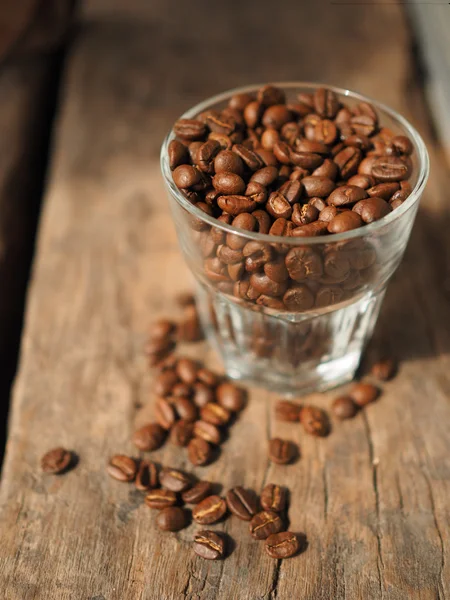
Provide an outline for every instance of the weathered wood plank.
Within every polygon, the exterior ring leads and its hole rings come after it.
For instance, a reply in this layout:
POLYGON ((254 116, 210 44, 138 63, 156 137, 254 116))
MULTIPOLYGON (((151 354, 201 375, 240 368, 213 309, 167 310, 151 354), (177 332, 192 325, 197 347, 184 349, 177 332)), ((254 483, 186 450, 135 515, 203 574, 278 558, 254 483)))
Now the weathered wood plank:
MULTIPOLYGON (((233 17, 234 36, 229 36, 230 18, 225 5, 216 7, 214 28, 203 28, 205 41, 198 38, 198 21, 207 4, 176 6, 180 13, 164 28, 175 5, 168 1, 150 24, 108 23, 83 30, 69 60, 66 89, 28 309, 20 372, 15 389, 11 429, 1 495, 0 528, 4 532, 0 553, 0 574, 8 600, 89 598, 181 600, 307 598, 312 600, 423 599, 449 598, 449 437, 445 427, 449 417, 449 331, 443 326, 450 316, 442 280, 447 250, 443 229, 448 220, 444 193, 448 175, 438 153, 433 151, 434 174, 406 260, 390 289, 377 336, 404 360, 398 379, 386 385, 384 398, 350 423, 334 425, 332 436, 324 441, 307 437, 295 426, 276 423, 270 415, 273 396, 257 389, 216 464, 194 471, 227 487, 241 483, 259 490, 267 480, 288 485, 292 491, 291 528, 307 533, 309 545, 302 557, 276 564, 246 534, 246 524, 232 519, 219 526, 238 542, 226 562, 209 564, 193 556, 188 544, 193 526, 178 535, 156 532, 151 511, 140 505, 138 494, 106 477, 103 466, 110 453, 134 451, 129 439, 134 426, 148 419, 151 379, 141 353, 147 322, 157 314, 176 314, 172 294, 188 285, 188 274, 181 262, 158 170, 157 152, 162 136, 173 118, 189 104, 220 89, 247 82, 250 70, 257 81, 293 78, 321 79, 354 87, 390 103, 427 126, 413 90, 402 87, 410 70, 407 35, 401 14, 396 6, 322 8, 309 6, 299 19, 296 2, 288 3, 279 14, 252 11, 246 4, 233 17), (76 449, 80 455, 79 468, 61 479, 42 478, 37 469, 39 456, 57 443, 76 449), (268 433, 299 440, 302 458, 291 468, 268 465, 265 452, 268 433), (345 35, 348 30, 361 32, 359 53, 345 35), (394 45, 379 49, 380 27, 394 45), (324 61, 323 40, 333 33, 333 43, 324 61), (260 33, 272 25, 271 44, 260 33), (320 22, 321 35, 307 24, 320 22), (220 79, 210 76, 220 64, 220 79)), ((169 446, 154 455, 159 462, 187 468, 185 456, 169 446)), ((190 350, 214 363, 214 357, 203 347, 190 350)), ((312 399, 326 406, 332 395, 312 399)))

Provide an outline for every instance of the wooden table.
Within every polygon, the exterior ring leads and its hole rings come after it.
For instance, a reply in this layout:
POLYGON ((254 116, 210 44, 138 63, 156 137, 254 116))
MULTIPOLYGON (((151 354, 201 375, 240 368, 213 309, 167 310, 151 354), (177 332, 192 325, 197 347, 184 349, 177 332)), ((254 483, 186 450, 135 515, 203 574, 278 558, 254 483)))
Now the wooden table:
MULTIPOLYGON (((293 0, 265 8, 256 2, 234 4, 188 3, 158 0, 135 15, 110 14, 100 2, 88 8, 68 59, 34 269, 29 294, 19 371, 15 385, 0 500, 0 579, 5 600, 257 600, 407 600, 450 600, 450 403, 450 322, 448 170, 441 151, 430 132, 427 113, 410 51, 410 38, 402 11, 397 5, 301 5, 293 0), (329 439, 308 438, 298 427, 273 420, 273 395, 252 388, 250 401, 217 462, 194 471, 198 476, 222 483, 224 490, 239 484, 260 490, 266 481, 284 484, 291 489, 290 527, 307 534, 309 546, 301 556, 281 562, 267 558, 261 546, 247 535, 245 523, 232 518, 218 526, 237 542, 234 551, 224 562, 210 563, 195 557, 190 547, 194 525, 178 534, 164 534, 155 529, 154 513, 142 505, 142 495, 105 475, 106 458, 117 452, 134 454, 130 433, 151 415, 153 373, 148 370, 142 350, 149 322, 158 315, 177 316, 174 293, 191 285, 177 246, 158 167, 159 144, 170 123, 185 107, 214 92, 250 81, 316 79, 356 88, 396 107, 416 124, 427 140, 432 159, 432 174, 404 262, 392 281, 375 336, 375 345, 385 345, 402 360, 398 377, 384 386, 383 398, 351 422, 336 424, 329 439), (77 468, 63 477, 43 477, 39 470, 40 455, 57 444, 75 449, 81 458, 77 468), (302 457, 294 466, 269 466, 265 451, 268 436, 283 435, 300 443, 302 457)), ((169 445, 154 454, 156 460, 175 467, 188 468, 184 453, 169 445)), ((217 364, 205 345, 187 347, 186 352, 217 364)), ((310 399, 325 408, 334 394, 310 399)))

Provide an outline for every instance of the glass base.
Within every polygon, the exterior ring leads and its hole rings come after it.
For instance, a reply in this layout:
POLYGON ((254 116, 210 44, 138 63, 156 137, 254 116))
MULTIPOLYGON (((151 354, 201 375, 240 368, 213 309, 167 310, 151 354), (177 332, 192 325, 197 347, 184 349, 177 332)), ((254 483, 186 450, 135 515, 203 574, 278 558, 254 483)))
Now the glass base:
POLYGON ((363 349, 372 333, 384 295, 384 290, 366 294, 351 303, 339 305, 327 310, 313 311, 299 314, 271 313, 267 310, 255 310, 198 283, 197 295, 200 314, 208 339, 222 358, 228 376, 235 379, 248 381, 284 395, 297 396, 316 391, 324 391, 352 380, 358 367, 363 349))

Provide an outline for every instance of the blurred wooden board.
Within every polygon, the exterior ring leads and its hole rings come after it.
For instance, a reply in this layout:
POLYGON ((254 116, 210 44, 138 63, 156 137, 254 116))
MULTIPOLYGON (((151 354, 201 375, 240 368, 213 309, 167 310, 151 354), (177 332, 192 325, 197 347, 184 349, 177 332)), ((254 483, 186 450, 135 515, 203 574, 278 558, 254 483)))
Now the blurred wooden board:
MULTIPOLYGON (((248 536, 245 523, 231 519, 218 526, 236 540, 236 548, 226 562, 208 563, 194 556, 190 547, 194 526, 178 534, 162 534, 154 526, 154 513, 146 508, 132 488, 110 480, 103 470, 108 457, 117 452, 136 454, 129 438, 136 425, 146 421, 151 413, 151 377, 141 352, 148 323, 158 315, 176 315, 173 294, 189 285, 189 277, 178 250, 158 167, 158 151, 163 135, 176 115, 201 97, 250 80, 319 79, 359 89, 400 109, 427 133, 426 114, 413 83, 404 90, 411 68, 406 27, 397 6, 301 6, 289 0, 281 10, 243 2, 233 12, 224 2, 210 10, 206 1, 190 4, 172 2, 156 4, 153 20, 89 23, 80 32, 68 62, 66 83, 29 302, 0 499, 0 578, 7 600, 131 600, 205 600, 305 598, 309 600, 450 599, 449 517, 450 477, 450 373, 449 290, 444 283, 449 254, 446 232, 450 222, 447 206, 448 175, 439 150, 432 146, 433 174, 407 255, 390 288, 376 336, 403 360, 398 378, 386 385, 383 398, 350 423, 334 424, 333 434, 324 441, 305 436, 299 427, 275 422, 271 414, 274 396, 257 389, 215 464, 194 470, 198 476, 222 483, 224 490, 238 484, 260 490, 266 481, 284 484, 291 489, 290 528, 307 533, 309 545, 304 555, 280 563, 266 557, 262 547, 248 536), (62 444, 80 454, 79 468, 63 477, 49 478, 39 474, 39 457, 50 447, 62 444), (269 466, 266 456, 267 435, 287 437, 301 444, 302 457, 294 466, 269 466), (380 44, 379 31, 390 43, 380 44)), ((184 454, 169 445, 153 456, 163 464, 189 469, 184 454)), ((202 346, 188 351, 216 365, 216 359, 202 346)), ((333 394, 312 400, 327 407, 333 394)))

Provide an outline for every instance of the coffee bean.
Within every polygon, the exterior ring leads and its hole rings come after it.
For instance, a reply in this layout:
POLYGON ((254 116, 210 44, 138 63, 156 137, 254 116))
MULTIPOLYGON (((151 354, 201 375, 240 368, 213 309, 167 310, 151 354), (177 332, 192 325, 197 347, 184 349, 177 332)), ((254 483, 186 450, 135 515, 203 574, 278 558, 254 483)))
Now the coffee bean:
POLYGON ((216 495, 212 495, 207 497, 197 504, 195 506, 192 511, 193 520, 201 524, 211 524, 220 520, 227 512, 227 506, 224 499, 216 495))
POLYGON ((335 304, 341 301, 343 297, 343 290, 335 286, 322 286, 316 293, 315 306, 319 308, 324 307, 335 304))
POLYGON ((194 393, 193 400, 196 406, 200 408, 204 406, 210 402, 214 402, 214 392, 209 385, 208 385, 200 381, 195 383, 193 387, 194 389, 194 393))
POLYGON ((41 459, 41 468, 44 473, 55 474, 61 474, 68 470, 71 465, 73 458, 73 456, 71 452, 62 447, 57 447, 47 452, 41 459))
POLYGON ((206 133, 206 129, 205 125, 201 121, 193 119, 179 119, 175 124, 173 129, 176 136, 182 138, 186 140, 198 140, 202 138, 206 133))
POLYGON ((164 429, 169 430, 176 421, 176 414, 174 408, 168 400, 164 398, 157 398, 155 405, 155 417, 158 424, 164 429))
POLYGON ((273 184, 278 177, 278 169, 274 166, 267 166, 260 169, 253 174, 250 179, 250 183, 258 183, 263 186, 267 187, 273 184))
POLYGON ((187 520, 185 511, 179 507, 174 506, 172 507, 167 507, 162 509, 157 516, 156 521, 157 527, 163 531, 178 531, 184 528, 187 524, 187 520))
POLYGON ((403 157, 392 156, 383 156, 376 159, 373 164, 371 171, 371 174, 378 180, 382 182, 396 182, 408 179, 411 174, 411 169, 403 157))
POLYGON ((174 492, 182 492, 191 487, 191 481, 190 477, 181 471, 175 469, 169 468, 163 468, 159 475, 159 479, 161 484, 164 488, 174 492))
POLYGON ((214 170, 216 174, 223 172, 229 172, 242 176, 244 173, 244 164, 240 157, 237 154, 230 150, 221 150, 216 156, 214 160, 214 170))
POLYGON ((218 376, 210 370, 202 366, 197 372, 197 379, 210 387, 214 387, 218 384, 219 380, 218 376))
POLYGON ((265 545, 266 552, 269 556, 276 559, 285 559, 294 556, 300 549, 300 543, 296 534, 289 532, 281 532, 270 535, 266 540, 265 545))
POLYGON ((398 135, 391 139, 391 143, 397 151, 401 154, 407 155, 411 155, 413 151, 413 147, 412 143, 408 137, 402 135, 398 135))
POLYGON ((340 107, 339 102, 335 93, 331 90, 324 88, 318 88, 314 94, 314 106, 317 113, 321 116, 325 118, 334 118, 337 112, 340 107))
POLYGON ((198 415, 197 407, 195 405, 189 398, 181 396, 170 397, 170 401, 174 408, 178 417, 186 422, 193 422, 197 419, 198 415))
POLYGON ((205 421, 199 420, 194 423, 194 434, 195 436, 203 439, 207 442, 212 444, 219 445, 222 437, 219 429, 214 425, 205 421))
POLYGON ((234 173, 230 172, 223 171, 216 174, 213 178, 212 182, 215 189, 222 194, 231 195, 236 195, 243 194, 246 188, 246 185, 243 179, 238 175, 234 173))
POLYGON ((281 104, 285 102, 285 93, 281 89, 269 84, 259 89, 257 95, 257 99, 262 105, 267 107, 269 106, 281 104))
POLYGON ((150 423, 150 424, 143 426, 134 433, 132 441, 137 448, 142 451, 152 451, 156 450, 162 446, 165 440, 167 432, 157 423, 150 423))
POLYGON ((114 455, 110 460, 108 464, 106 469, 108 474, 113 478, 119 481, 126 482, 130 482, 134 480, 137 472, 137 468, 135 460, 127 456, 123 455, 114 455))
POLYGON ((344 142, 345 146, 353 146, 365 152, 369 151, 373 147, 373 143, 371 139, 365 135, 359 134, 354 134, 345 137, 344 142))
POLYGON ((155 382, 154 390, 157 395, 163 397, 169 395, 174 385, 179 381, 176 372, 168 369, 159 374, 155 382))
POLYGON ((285 264, 291 278, 292 279, 297 282, 301 282, 307 279, 316 279, 320 278, 323 272, 323 264, 320 254, 314 250, 306 247, 294 247, 286 255, 285 260, 285 264))
POLYGON ((197 380, 197 374, 199 369, 198 365, 194 360, 187 358, 180 358, 177 363, 176 369, 176 373, 180 380, 186 384, 191 385, 197 380))
POLYGON ((371 370, 371 374, 378 379, 382 381, 387 381, 391 379, 394 375, 397 367, 394 359, 390 358, 385 358, 373 364, 371 370))
POLYGON ((290 151, 290 159, 292 164, 301 167, 306 170, 311 171, 315 169, 320 166, 323 162, 324 158, 317 153, 313 153, 309 151, 290 151))
POLYGON ((268 295, 274 297, 282 296, 285 292, 287 288, 287 283, 283 282, 279 283, 270 279, 266 274, 257 273, 253 273, 250 277, 250 285, 260 294, 268 295))
POLYGON ((141 461, 139 468, 136 475, 135 484, 136 488, 141 491, 148 491, 158 486, 158 471, 156 466, 153 462, 141 461))
POLYGON ((333 283, 340 283, 346 280, 350 273, 351 267, 349 259, 346 253, 333 250, 329 250, 324 256, 324 273, 331 279, 333 283))
POLYGON ((194 486, 187 490, 182 493, 182 500, 187 504, 196 504, 198 503, 208 496, 209 496, 212 488, 212 484, 207 481, 198 481, 194 486))
POLYGON ((169 164, 172 171, 177 167, 182 164, 188 162, 189 158, 188 150, 186 146, 181 142, 177 140, 172 140, 169 145, 168 148, 169 164))
POLYGON ((226 501, 229 511, 242 520, 250 521, 253 516, 258 512, 259 508, 257 499, 251 491, 245 490, 242 486, 237 486, 226 493, 226 501))
POLYGON ((280 192, 272 192, 270 195, 266 205, 266 209, 269 214, 275 219, 280 218, 289 219, 292 213, 292 209, 290 204, 280 192))
POLYGON ((326 177, 313 176, 309 176, 302 179, 302 183, 305 193, 308 198, 316 197, 327 198, 335 188, 335 184, 334 181, 326 177))
POLYGON ((243 254, 245 258, 245 267, 248 272, 255 272, 263 268, 266 262, 270 261, 272 257, 272 249, 268 246, 258 242, 248 242, 243 249, 243 254))
POLYGON ((175 492, 165 489, 159 489, 152 489, 149 493, 145 498, 145 502, 148 507, 154 509, 161 510, 168 507, 174 506, 177 502, 177 496, 175 492))
POLYGON ((280 515, 273 511, 265 510, 256 514, 252 519, 249 526, 249 530, 252 537, 258 540, 264 540, 273 534, 278 533, 284 529, 284 525, 280 515))
POLYGON ((287 310, 293 312, 300 312, 308 310, 314 306, 314 296, 308 287, 302 284, 296 284, 286 291, 283 297, 284 304, 287 310))
POLYGON ((289 279, 289 274, 285 265, 284 258, 279 256, 275 260, 267 262, 264 266, 264 273, 273 281, 279 283, 283 283, 289 279))
POLYGON ((360 201, 355 204, 353 208, 353 211, 360 215, 364 223, 371 223, 380 219, 389 214, 392 210, 389 204, 382 198, 372 197, 360 201))
POLYGON ((176 331, 176 326, 174 322, 167 319, 160 319, 152 324, 150 331, 150 335, 152 340, 164 339, 172 335, 176 331))
POLYGON ((286 488, 273 484, 269 484, 264 487, 261 493, 261 504, 263 508, 268 511, 283 512, 286 507, 287 503, 287 493, 286 488))
POLYGON ((217 387, 216 394, 217 400, 220 405, 231 412, 238 412, 242 410, 245 404, 245 391, 232 383, 226 382, 221 384, 217 387))
POLYGON ((343 149, 334 157, 334 161, 338 166, 340 174, 343 179, 347 179, 356 174, 358 170, 358 167, 361 162, 362 158, 362 152, 357 148, 352 146, 348 146, 343 149))
POLYGON ((241 213, 246 213, 251 212, 256 209, 257 203, 250 199, 245 196, 239 195, 231 195, 227 196, 220 196, 217 202, 219 207, 224 211, 229 214, 233 216, 237 216, 241 213))
POLYGON ((373 197, 378 197, 383 199, 387 201, 390 200, 394 193, 400 189, 399 183, 395 182, 384 182, 386 183, 381 183, 370 187, 367 191, 368 196, 373 197))
POLYGON ((200 171, 195 167, 187 164, 183 164, 175 168, 173 172, 173 179, 177 187, 185 189, 186 188, 190 188, 197 184, 202 180, 202 176, 200 171))
POLYGON ((335 217, 329 222, 328 227, 328 231, 331 233, 340 233, 344 232, 361 227, 364 223, 362 219, 358 214, 353 211, 345 211, 335 217))
POLYGON ((290 121, 292 117, 291 111, 283 104, 273 104, 265 110, 262 119, 262 123, 265 127, 280 130, 282 126, 290 121))
POLYGON ((187 446, 191 440, 193 436, 194 426, 192 422, 188 422, 183 420, 178 420, 172 427, 170 431, 170 441, 174 444, 178 446, 183 447, 187 446))
POLYGON ((380 392, 378 388, 372 384, 364 383, 356 383, 351 389, 349 394, 353 400, 357 405, 361 407, 365 406, 370 403, 374 402, 378 397, 380 392))
POLYGON ((222 426, 228 423, 231 416, 229 411, 225 408, 219 404, 213 403, 209 403, 202 408, 200 412, 202 420, 208 423, 218 426, 222 426))
POLYGON ((303 225, 292 230, 292 237, 315 237, 321 235, 325 235, 327 232, 327 224, 319 221, 314 222, 306 225, 303 225))
POLYGON ((300 420, 306 432, 313 435, 322 437, 328 435, 329 431, 329 422, 326 413, 318 407, 310 406, 305 406, 302 410, 300 420))
POLYGON ((236 110, 243 111, 249 102, 251 102, 253 99, 252 95, 245 93, 239 93, 232 96, 228 102, 228 106, 236 110))
POLYGON ((319 215, 319 210, 309 203, 302 206, 299 204, 294 204, 291 219, 294 224, 300 227, 303 225, 309 224, 317 220, 319 215))
POLYGON ((274 438, 269 441, 269 457, 272 462, 283 465, 290 463, 295 457, 297 453, 297 449, 295 444, 289 441, 283 440, 279 438, 274 438))
POLYGON ((199 466, 208 464, 212 460, 213 452, 212 448, 208 442, 202 438, 195 437, 188 443, 188 457, 190 461, 193 465, 199 466))
POLYGON ((353 418, 358 413, 358 408, 350 396, 340 396, 334 400, 332 406, 332 410, 335 416, 340 420, 353 418))
POLYGON ((348 185, 353 185, 361 188, 369 192, 369 188, 373 187, 376 181, 375 178, 370 175, 357 174, 348 179, 348 185))
POLYGON ((207 560, 218 560, 224 558, 225 554, 225 543, 224 538, 217 533, 209 530, 204 530, 195 534, 194 538, 193 549, 198 556, 207 560))
POLYGON ((293 422, 298 422, 300 417, 301 410, 301 406, 294 402, 286 400, 279 400, 275 406, 275 413, 276 419, 280 421, 293 422))

